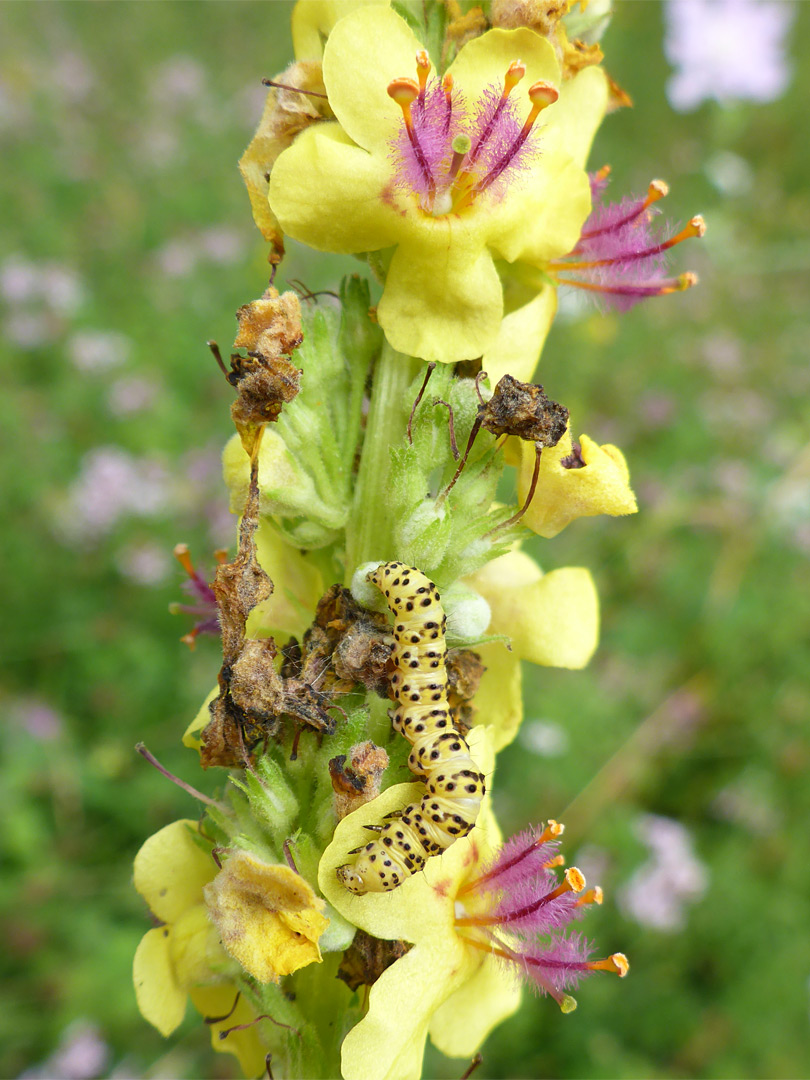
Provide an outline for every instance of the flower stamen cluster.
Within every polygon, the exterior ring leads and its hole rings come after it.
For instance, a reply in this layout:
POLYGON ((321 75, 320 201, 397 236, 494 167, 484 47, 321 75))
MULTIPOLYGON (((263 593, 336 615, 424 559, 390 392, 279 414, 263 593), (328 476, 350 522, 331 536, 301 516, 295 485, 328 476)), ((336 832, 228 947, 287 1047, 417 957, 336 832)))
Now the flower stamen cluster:
POLYGON ((435 217, 463 211, 490 188, 499 196, 510 177, 517 175, 538 149, 531 135, 541 111, 558 100, 558 91, 549 83, 538 79, 529 89, 530 112, 522 124, 512 92, 526 74, 526 65, 517 59, 509 65, 500 89, 494 84, 487 85, 473 110, 469 111, 450 74, 429 80, 430 63, 426 51, 416 53, 417 81, 403 76, 392 80, 387 87, 388 94, 402 110, 404 127, 392 139, 392 157, 395 169, 395 186, 418 195, 421 210, 435 217))
POLYGON ((563 1012, 573 1011, 577 1002, 567 991, 576 987, 581 979, 597 971, 611 971, 623 977, 630 968, 624 953, 615 953, 603 959, 590 959, 595 946, 581 934, 566 931, 569 924, 582 916, 590 905, 603 903, 602 888, 595 887, 585 891, 585 877, 578 868, 569 867, 560 882, 552 871, 565 861, 556 848, 564 827, 551 819, 542 830, 524 832, 508 841, 485 872, 467 882, 456 895, 454 920, 456 931, 473 947, 496 956, 539 991, 554 998, 563 1012))
MULTIPOLYGON (((669 225, 665 226, 663 238, 653 228, 657 212, 650 208, 669 193, 669 186, 659 178, 650 182, 645 197, 627 197, 615 203, 597 205, 585 223, 579 242, 569 255, 550 264, 559 284, 572 286, 598 294, 606 305, 624 312, 642 299, 685 290, 697 283, 697 274, 686 272, 673 277, 668 274, 666 252, 686 239, 703 237, 707 227, 701 214, 693 216, 685 227, 670 235, 669 225)), ((606 166, 590 178, 594 202, 603 195, 610 169, 606 166)))

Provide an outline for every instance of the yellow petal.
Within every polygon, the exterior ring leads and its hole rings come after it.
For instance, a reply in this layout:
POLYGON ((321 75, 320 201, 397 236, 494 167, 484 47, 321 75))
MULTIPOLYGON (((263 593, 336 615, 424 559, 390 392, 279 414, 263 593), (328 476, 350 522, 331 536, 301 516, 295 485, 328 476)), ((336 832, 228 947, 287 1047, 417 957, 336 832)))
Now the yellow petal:
POLYGON ((371 988, 368 1012, 363 1020, 349 1032, 341 1046, 343 1080, 419 1080, 422 1074, 422 1060, 428 1027, 433 1012, 470 977, 480 963, 480 957, 464 946, 456 933, 449 933, 439 941, 418 945, 384 972, 371 988))
POLYGON ((505 316, 493 344, 483 353, 482 366, 489 376, 490 385, 494 388, 503 375, 508 374, 523 382, 530 382, 557 309, 557 290, 549 285, 545 285, 533 300, 505 316))
POLYGON ((502 287, 491 256, 483 247, 485 236, 480 224, 480 219, 449 217, 420 222, 418 242, 408 239, 399 245, 390 264, 384 292, 378 307, 378 320, 393 348, 405 354, 444 363, 480 356, 496 338, 503 314, 502 287))
POLYGON ((378 250, 394 243, 401 226, 400 212, 382 197, 392 169, 384 154, 374 156, 357 146, 337 123, 322 123, 303 131, 291 146, 278 157, 270 178, 269 191, 270 206, 288 235, 322 251, 345 253, 378 250))
POLYGON ((259 562, 272 579, 275 587, 272 595, 253 609, 248 618, 246 632, 249 637, 267 636, 275 631, 291 634, 300 637, 311 621, 313 611, 324 590, 322 574, 302 553, 285 542, 270 521, 262 519, 255 537, 259 562))
POLYGON ((298 0, 293 9, 291 20, 292 39, 296 58, 300 60, 320 60, 324 50, 324 44, 338 20, 360 7, 375 3, 388 4, 389 0, 298 0))
POLYGON ((542 265, 571 251, 578 241, 583 224, 591 209, 591 192, 587 173, 564 152, 544 147, 535 164, 527 170, 525 183, 515 184, 493 215, 489 236, 490 245, 508 262, 520 260, 542 265))
MULTIPOLYGON (((601 447, 584 434, 580 439, 580 453, 584 466, 577 468, 566 468, 563 462, 572 454, 571 432, 567 431, 556 447, 543 449, 535 495, 522 522, 540 535, 551 538, 556 535, 572 521, 579 517, 606 514, 615 516, 637 512, 637 503, 629 483, 629 473, 625 459, 617 447, 607 444, 601 447)), ((519 501, 523 501, 528 494, 535 458, 534 445, 524 443, 521 448, 522 454, 518 486, 519 501)))
POLYGON ((203 887, 215 877, 216 867, 210 854, 198 847, 191 834, 198 831, 198 823, 190 820, 181 820, 168 825, 146 840, 134 859, 134 886, 145 900, 156 918, 171 924, 189 908, 201 902, 203 887))
MULTIPOLYGON (((513 30, 494 29, 466 43, 461 50, 449 69, 455 83, 463 93, 467 102, 472 105, 481 100, 486 88, 492 84, 502 88, 505 74, 511 63, 518 59, 526 65, 526 73, 520 87, 528 87, 540 79, 559 88, 561 81, 560 68, 553 48, 549 41, 526 27, 513 30)), ((552 112, 553 106, 543 112, 543 119, 552 112)))
POLYGON ((239 851, 230 857, 205 894, 209 911, 219 931, 223 946, 248 972, 261 982, 278 982, 280 978, 322 958, 317 942, 329 923, 322 913, 324 904, 306 880, 285 865, 269 864, 245 851, 239 851))
POLYGON ((402 112, 386 91, 391 80, 404 76, 415 77, 415 53, 422 47, 405 21, 386 5, 363 6, 340 21, 331 33, 324 50, 323 75, 331 106, 341 125, 355 143, 369 151, 378 151, 383 158, 387 157, 389 141, 402 123, 402 112))
POLYGON ((197 733, 202 731, 211 719, 209 704, 219 694, 219 687, 215 686, 206 697, 200 709, 183 734, 182 741, 183 745, 191 749, 199 750, 201 746, 201 739, 197 737, 197 733))
POLYGON ((492 614, 489 632, 510 636, 515 656, 541 665, 578 669, 587 665, 597 646, 599 621, 598 596, 590 572, 584 568, 561 568, 544 575, 528 556, 521 552, 510 552, 490 563, 468 580, 490 603, 492 614))
POLYGON ((256 1018, 256 1013, 243 993, 234 1007, 237 991, 234 984, 225 984, 217 986, 193 988, 189 993, 194 1006, 203 1017, 228 1016, 225 1020, 210 1025, 212 1047, 217 1052, 234 1054, 238 1059, 244 1076, 249 1078, 263 1075, 265 1068, 266 1049, 261 1040, 257 1026, 252 1026, 240 1031, 233 1031, 224 1039, 220 1039, 220 1032, 231 1028, 250 1023, 256 1018))
POLYGON ((211 921, 201 895, 199 904, 184 912, 171 927, 170 955, 176 980, 179 986, 186 989, 199 985, 220 981, 223 971, 234 966, 221 947, 216 930, 211 921))
POLYGON ((171 931, 168 925, 148 931, 137 947, 133 964, 133 978, 138 1008, 142 1015, 165 1037, 171 1034, 180 1024, 184 1018, 187 994, 176 982, 170 957, 170 943, 171 931))
POLYGON ((546 134, 548 149, 554 148, 562 150, 570 156, 575 163, 581 167, 585 166, 594 136, 605 114, 609 92, 607 78, 603 70, 597 67, 588 67, 562 84, 558 101, 543 113, 543 119, 547 119, 549 128, 546 134))
POLYGON ((515 974, 507 970, 492 957, 486 956, 480 966, 436 1011, 430 1021, 429 1032, 431 1040, 442 1053, 450 1057, 468 1058, 475 1054, 489 1034, 497 1025, 517 1011, 521 1000, 521 988, 515 974))
POLYGON ((522 681, 521 662, 514 651, 509 651, 501 642, 493 642, 476 648, 486 668, 474 700, 477 711, 475 718, 475 725, 485 725, 491 730, 496 752, 512 742, 523 718, 522 681))

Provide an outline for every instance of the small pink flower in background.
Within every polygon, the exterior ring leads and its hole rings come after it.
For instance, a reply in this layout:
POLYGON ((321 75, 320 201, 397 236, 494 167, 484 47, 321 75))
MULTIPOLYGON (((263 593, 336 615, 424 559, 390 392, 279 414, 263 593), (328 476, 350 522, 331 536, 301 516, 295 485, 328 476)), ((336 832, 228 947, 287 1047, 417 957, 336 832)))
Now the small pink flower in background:
POLYGON ((667 96, 673 108, 682 112, 694 111, 705 99, 727 103, 734 100, 764 103, 774 101, 784 93, 791 76, 791 67, 786 57, 785 39, 795 16, 795 5, 784 0, 666 0, 664 8, 665 33, 664 51, 675 71, 667 86, 667 96))
POLYGON ((59 1045, 52 1055, 41 1063, 27 1070, 21 1074, 20 1080, 92 1080, 106 1074, 110 1056, 110 1047, 103 1041, 99 1028, 94 1024, 85 1020, 80 1020, 70 1025, 64 1032, 59 1045))
POLYGON ((116 564, 122 575, 134 583, 144 586, 156 586, 166 580, 171 568, 171 560, 164 548, 152 543, 129 544, 116 554, 116 564))
POLYGON ((168 277, 185 277, 194 272, 200 264, 211 263, 222 265, 232 264, 244 258, 247 247, 247 239, 243 231, 220 225, 203 230, 198 233, 172 239, 156 252, 156 259, 159 269, 168 277))
POLYGON ((178 54, 163 62, 152 74, 149 82, 151 96, 154 103, 161 111, 166 110, 173 111, 187 103, 195 103, 205 91, 207 79, 205 70, 201 64, 191 56, 178 54))
POLYGON ((40 698, 32 697, 19 699, 12 703, 10 710, 11 717, 16 726, 24 730, 36 740, 49 743, 59 737, 63 729, 63 719, 53 708, 40 698))
POLYGON ((78 331, 69 338, 66 348, 69 358, 78 371, 93 374, 119 366, 127 360, 131 350, 131 341, 126 335, 113 331, 87 329, 78 331))
POLYGON ((134 376, 116 380, 110 387, 107 397, 108 407, 111 413, 117 417, 125 417, 143 411, 151 406, 155 400, 158 388, 153 380, 141 377, 134 376))
POLYGON ((111 530, 122 517, 129 515, 144 517, 153 516, 165 509, 170 502, 171 494, 167 474, 162 464, 149 458, 137 458, 116 446, 102 446, 89 451, 84 457, 79 474, 69 491, 59 519, 63 536, 72 542, 91 542, 111 530))
POLYGON ((627 916, 643 925, 665 931, 677 931, 685 926, 687 905, 700 899, 708 886, 707 870, 694 854, 691 835, 678 821, 655 815, 645 815, 639 821, 637 827, 638 834, 650 851, 650 858, 635 873, 618 894, 618 901, 627 916))

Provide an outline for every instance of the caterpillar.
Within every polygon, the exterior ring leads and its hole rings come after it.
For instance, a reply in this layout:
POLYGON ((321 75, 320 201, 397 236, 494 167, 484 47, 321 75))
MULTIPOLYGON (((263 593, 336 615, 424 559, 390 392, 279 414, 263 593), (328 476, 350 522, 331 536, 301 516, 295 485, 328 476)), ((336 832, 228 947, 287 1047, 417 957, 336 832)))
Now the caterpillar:
POLYGON ((406 807, 399 816, 380 828, 378 838, 350 853, 359 858, 336 869, 338 878, 347 889, 356 894, 393 890, 410 876, 422 870, 428 857, 442 853, 459 837, 467 835, 474 826, 485 790, 484 777, 471 757, 468 745, 453 723, 447 699, 446 649, 444 636, 446 621, 436 585, 417 569, 400 562, 388 562, 369 573, 367 578, 383 592, 395 621, 393 658, 396 670, 390 681, 398 706, 391 714, 394 729, 405 737, 412 746, 408 761, 409 769, 427 785, 422 801, 406 807))

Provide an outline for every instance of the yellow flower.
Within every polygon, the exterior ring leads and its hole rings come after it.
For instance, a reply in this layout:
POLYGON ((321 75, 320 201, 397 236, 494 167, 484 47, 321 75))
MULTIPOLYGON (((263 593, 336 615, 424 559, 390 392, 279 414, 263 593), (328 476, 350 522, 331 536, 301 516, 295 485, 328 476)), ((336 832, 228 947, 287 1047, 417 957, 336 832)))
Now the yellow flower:
MULTIPOLYGON (((446 74, 474 114, 467 125, 483 147, 485 125, 480 120, 493 87, 500 91, 519 68, 532 90, 539 85, 537 109, 547 106, 537 148, 527 140, 520 144, 521 163, 514 176, 490 154, 490 171, 481 176, 471 164, 478 148, 464 133, 444 158, 444 171, 453 152, 467 154, 449 191, 423 193, 407 169, 392 162, 392 149, 403 136, 403 114, 388 88, 407 84, 421 46, 405 22, 388 7, 376 4, 363 6, 337 22, 326 41, 322 77, 337 122, 310 126, 277 158, 270 180, 269 204, 286 233, 320 250, 347 253, 393 250, 378 311, 379 321, 394 350, 445 363, 482 354, 494 344, 504 312, 503 290, 494 259, 542 266, 573 249, 590 209, 590 187, 583 166, 590 143, 604 111, 608 88, 602 71, 592 67, 565 83, 552 105, 562 78, 552 45, 531 30, 493 30, 465 44, 446 74)), ((517 127, 531 110, 526 95, 513 113, 517 127)), ((427 111, 426 143, 437 141, 437 130, 427 111)), ((435 82, 429 92, 437 102, 444 91, 435 82)))
POLYGON ((318 941, 330 922, 322 913, 324 904, 306 880, 286 865, 270 864, 245 851, 238 851, 229 857, 223 869, 204 890, 209 913, 218 930, 222 944, 247 972, 260 982, 278 982, 281 977, 322 959, 318 941))
MULTIPOLYGON (((578 447, 573 446, 569 428, 557 445, 542 451, 536 491, 522 522, 539 535, 550 538, 555 536, 572 521, 579 517, 606 514, 614 516, 631 514, 637 512, 637 503, 629 482, 629 471, 624 457, 618 448, 609 444, 600 446, 583 434, 578 447)), ((534 445, 523 443, 519 446, 520 458, 518 487, 519 501, 523 502, 528 494, 535 465, 534 445)))
POLYGON ((203 894, 204 887, 216 876, 216 866, 210 854, 196 844, 193 835, 198 823, 183 819, 167 826, 146 841, 136 856, 134 866, 134 885, 162 925, 148 931, 137 948, 133 965, 133 977, 138 1007, 144 1018, 166 1037, 182 1023, 189 995, 202 1016, 228 1016, 228 1020, 211 1026, 212 1047, 217 1051, 236 1054, 247 1076, 258 1075, 266 1056, 254 1027, 220 1039, 220 1031, 255 1019, 255 1013, 243 997, 232 1012, 237 990, 232 978, 237 968, 220 946, 217 931, 208 917, 203 894))
MULTIPOLYGON (((345 1038, 342 1049, 342 1074, 345 1080, 409 1080, 420 1076, 426 1035, 448 1056, 467 1057, 475 1053, 493 1027, 517 1010, 521 993, 514 979, 490 956, 470 945, 455 929, 455 895, 479 863, 486 860, 501 841, 487 795, 475 827, 467 837, 455 841, 441 857, 429 860, 424 872, 415 875, 393 892, 355 896, 339 884, 335 870, 347 861, 347 852, 369 840, 365 825, 381 823, 386 814, 422 797, 423 784, 395 785, 341 821, 319 865, 319 885, 325 897, 341 914, 374 937, 409 941, 415 946, 386 970, 370 989, 368 1014, 345 1038)), ((470 731, 470 750, 490 781, 495 753, 483 728, 470 731)))
POLYGON ((479 723, 491 728, 496 750, 500 750, 515 737, 523 716, 521 659, 544 666, 582 669, 589 662, 597 646, 599 629, 598 596, 590 571, 579 567, 564 567, 545 574, 526 553, 512 551, 492 561, 466 580, 490 604, 491 616, 488 633, 508 636, 512 651, 499 641, 476 647, 487 669, 475 698, 479 723))

